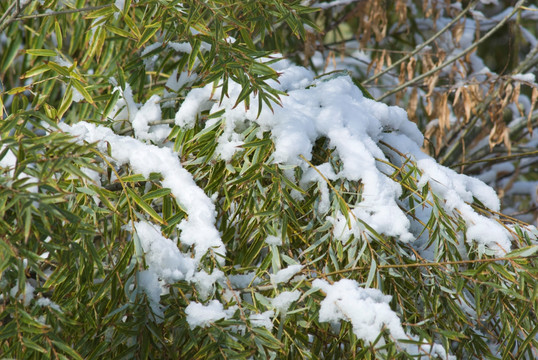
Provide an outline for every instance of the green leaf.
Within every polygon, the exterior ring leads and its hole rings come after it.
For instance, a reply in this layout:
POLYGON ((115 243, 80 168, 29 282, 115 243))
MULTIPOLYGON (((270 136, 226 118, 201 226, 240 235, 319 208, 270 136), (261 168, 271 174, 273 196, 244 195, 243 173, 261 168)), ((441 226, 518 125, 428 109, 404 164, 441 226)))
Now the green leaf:
POLYGON ((156 26, 154 27, 146 27, 137 45, 137 47, 142 47, 146 42, 152 38, 159 29, 160 28, 156 26))
POLYGON ((55 32, 57 44, 57 48, 60 49, 62 49, 63 45, 63 40, 62 31, 60 27, 59 23, 55 18, 55 32))
POLYGON ((154 219, 160 223, 161 224, 165 224, 165 222, 150 205, 145 202, 142 198, 137 195, 134 191, 127 187, 126 189, 131 199, 135 201, 140 207, 154 219))
POLYGON ((91 104, 94 104, 94 102, 91 96, 86 89, 79 80, 77 80, 73 78, 71 78, 70 84, 77 90, 78 90, 83 97, 91 104))
POLYGON ((49 57, 53 56, 53 57, 57 56, 57 54, 55 50, 45 49, 26 49, 25 52, 30 55, 35 56, 40 56, 49 57))
POLYGON ((84 360, 83 359, 76 351, 66 344, 60 341, 54 340, 52 340, 52 342, 56 347, 70 356, 74 359, 80 360, 84 360))
POLYGON ((20 78, 23 79, 33 77, 41 74, 45 72, 50 70, 50 68, 45 64, 41 64, 43 65, 39 65, 31 69, 24 73, 24 75, 20 78))

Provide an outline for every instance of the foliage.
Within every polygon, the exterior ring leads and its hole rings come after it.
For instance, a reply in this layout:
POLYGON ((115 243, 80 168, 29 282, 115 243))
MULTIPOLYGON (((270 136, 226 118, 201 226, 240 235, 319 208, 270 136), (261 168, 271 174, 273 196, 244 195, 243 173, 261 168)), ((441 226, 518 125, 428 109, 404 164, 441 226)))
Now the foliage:
POLYGON ((520 74, 536 74, 537 54, 536 40, 538 11, 531 2, 491 1, 399 1, 385 2, 376 0, 352 2, 340 7, 327 2, 324 11, 316 13, 316 20, 325 31, 322 35, 309 34, 302 51, 294 53, 295 58, 321 72, 344 68, 350 70, 377 99, 400 105, 406 108, 409 118, 414 121, 425 134, 424 150, 436 157, 440 163, 466 174, 479 175, 499 192, 506 213, 532 223, 538 218, 535 196, 518 188, 521 182, 536 181, 537 168, 536 141, 533 132, 538 123, 534 110, 538 95, 538 85, 531 79, 520 74), (360 21, 358 14, 365 14, 365 21, 360 21))
MULTIPOLYGON (((386 174, 403 188, 398 203, 411 220, 415 220, 417 243, 407 243, 377 231, 351 211, 361 206, 365 186, 360 180, 328 179, 317 169, 322 163, 341 170, 345 164, 326 138, 317 139, 310 160, 301 155, 302 166, 274 163, 275 139, 253 121, 241 129, 241 150, 225 161, 217 156, 220 137, 226 130, 226 112, 202 107, 191 128, 178 125, 174 118, 190 94, 209 87, 215 103, 225 103, 230 95, 237 109, 276 109, 287 94, 276 86, 278 52, 319 69, 315 54, 306 48, 327 47, 331 33, 361 33, 363 47, 369 44, 407 51, 414 47, 390 31, 395 23, 411 23, 410 32, 420 31, 415 21, 437 15, 418 12, 398 18, 381 8, 379 1, 357 2, 357 12, 366 2, 385 30, 364 24, 358 16, 344 16, 354 4, 319 11, 298 1, 175 1, 163 0, 115 1, 10 1, 0 2, 0 234, 0 356, 8 358, 72 358, 76 359, 165 358, 300 358, 357 359, 434 357, 422 345, 436 343, 458 358, 529 359, 538 357, 536 323, 537 286, 536 233, 525 223, 487 209, 476 197, 470 204, 476 212, 497 220, 512 236, 513 251, 496 258, 465 238, 468 225, 457 210, 447 211, 445 201, 430 185, 419 184, 423 171, 413 158, 387 144, 380 144, 387 160, 379 159, 390 171, 386 174), (217 228, 227 253, 212 248, 196 262, 196 276, 223 273, 208 286, 192 277, 170 282, 162 275, 160 301, 155 302, 145 280, 152 265, 137 224, 150 223, 192 260, 197 256, 195 245, 182 237, 182 224, 195 216, 171 187, 165 171, 144 173, 130 161, 119 161, 114 141, 92 143, 77 141, 64 129, 83 121, 110 128, 119 136, 131 139, 140 137, 132 103, 151 104, 152 95, 162 114, 148 125, 167 130, 166 140, 139 141, 148 149, 172 149, 199 188, 214 202, 217 228), (311 284, 318 278, 334 285, 344 278, 391 296, 390 309, 397 314, 409 338, 401 342, 384 326, 372 343, 359 337, 350 321, 321 322, 320 309, 327 294, 311 284), (230 313, 206 326, 192 326, 187 308, 198 303, 208 305, 217 300, 230 313), (359 224, 360 232, 342 241, 333 231, 338 214, 344 214, 348 226, 359 224), (278 310, 273 298, 296 290, 300 293, 288 309, 278 310), (295 278, 275 281, 279 271, 299 264, 303 266, 295 278), (301 184, 306 168, 318 171, 323 181, 301 184), (330 188, 330 207, 326 213, 319 211, 323 186, 330 188), (425 222, 421 220, 422 209, 431 209, 425 222), (240 94, 228 95, 238 83, 240 94), (329 34, 324 39, 318 27, 329 34)), ((432 152, 450 166, 462 161, 461 155, 447 158, 449 147, 472 135, 481 113, 476 111, 439 137, 432 152)), ((413 114, 421 127, 439 117, 426 110, 444 79, 429 77, 429 90, 413 114)), ((490 81, 493 91, 507 92, 508 85, 490 81)), ((409 83, 405 97, 425 89, 409 83)), ((368 86, 368 80, 357 71, 354 78, 368 86)), ((342 73, 324 75, 332 80, 342 73)), ((382 94, 368 87, 377 98, 382 94)))

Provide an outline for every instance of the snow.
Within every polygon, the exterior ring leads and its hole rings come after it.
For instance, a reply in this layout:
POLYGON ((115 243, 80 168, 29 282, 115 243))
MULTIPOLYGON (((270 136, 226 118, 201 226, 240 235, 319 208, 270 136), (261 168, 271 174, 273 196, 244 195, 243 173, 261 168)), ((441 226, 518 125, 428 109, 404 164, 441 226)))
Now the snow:
POLYGON ((28 306, 33 299, 34 297, 34 291, 35 289, 30 282, 26 281, 24 287, 24 289, 21 289, 19 285, 19 281, 17 279, 17 282, 15 286, 10 290, 10 296, 14 298, 16 298, 16 296, 19 292, 18 300, 22 300, 24 304, 24 306, 28 306))
POLYGON ((125 3, 125 0, 115 0, 115 1, 114 5, 121 11, 119 12, 123 12, 125 3))
POLYGON ((191 279, 196 269, 196 263, 189 255, 181 253, 176 244, 171 240, 163 236, 157 226, 144 222, 135 223, 136 234, 138 235, 140 243, 144 252, 144 257, 148 268, 160 278, 170 283, 186 279, 191 279))
POLYGON ((294 265, 291 265, 284 269, 279 270, 276 274, 270 274, 271 282, 276 285, 282 283, 286 283, 292 278, 299 272, 302 270, 303 266, 298 264, 294 265))
POLYGON ((282 244, 282 238, 276 236, 270 235, 265 239, 265 243, 266 243, 269 245, 281 246, 282 244))
POLYGON ((191 174, 182 167, 176 154, 168 148, 145 144, 135 139, 129 137, 116 135, 111 129, 82 121, 72 126, 63 123, 59 124, 61 129, 79 138, 79 141, 96 142, 99 150, 103 153, 107 153, 107 147, 110 147, 112 159, 118 166, 129 162, 133 171, 147 177, 153 172, 163 174, 162 187, 169 188, 181 207, 186 210, 188 217, 177 226, 181 233, 180 242, 189 246, 194 246, 194 258, 197 262, 211 249, 217 256, 217 261, 223 262, 225 253, 224 245, 215 226, 216 218, 215 206, 210 198, 195 183, 191 174))
MULTIPOLYGON (((312 182, 317 182, 321 197, 318 207, 319 213, 325 213, 330 207, 330 192, 320 172, 329 180, 361 180, 363 186, 362 201, 351 209, 355 217, 366 223, 377 233, 395 237, 404 242, 414 241, 410 220, 399 207, 398 200, 402 192, 401 186, 390 178, 393 169, 382 162, 394 162, 398 167, 398 156, 388 159, 379 142, 384 141, 416 161, 423 174, 419 182, 420 186, 428 185, 435 195, 444 200, 443 205, 447 211, 458 211, 471 229, 467 234, 469 241, 476 241, 479 248, 500 256, 510 250, 509 233, 493 219, 477 214, 469 205, 475 198, 494 211, 499 211, 499 200, 494 191, 479 180, 457 173, 440 165, 421 151, 424 138, 415 124, 408 120, 406 112, 399 107, 387 105, 365 98, 346 73, 331 74, 315 79, 310 71, 283 60, 275 64, 274 68, 280 73, 279 82, 269 83, 276 89, 287 92, 288 96, 282 97, 282 107, 275 106, 273 113, 265 107, 258 118, 257 99, 252 97, 250 110, 234 104, 242 88, 236 83, 229 83, 229 97, 224 97, 221 104, 214 99, 220 99, 220 89, 215 89, 212 84, 190 91, 175 116, 176 125, 186 129, 192 128, 201 112, 207 110, 211 113, 223 110, 224 132, 218 140, 217 156, 224 160, 230 160, 236 153, 241 151, 242 134, 234 129, 255 124, 259 126, 258 138, 268 131, 275 145, 272 162, 284 165, 301 166, 304 174, 299 183, 305 188, 312 182), (314 142, 321 137, 327 138, 335 156, 340 157, 344 167, 337 173, 328 163, 318 165, 315 170, 300 157, 311 159, 314 142), (488 228, 499 232, 494 241, 488 228)), ((347 218, 344 214, 337 212, 326 216, 334 225, 334 236, 342 241, 367 232, 360 223, 353 222, 350 230, 347 218)), ((205 125, 210 126, 214 124, 215 119, 205 125)))
POLYGON ((43 307, 50 307, 50 308, 62 313, 63 312, 60 307, 59 305, 49 299, 50 298, 43 297, 41 298, 40 298, 36 301, 36 305, 43 307))
POLYGON ((151 122, 155 123, 161 120, 161 109, 159 103, 160 97, 154 94, 140 109, 136 111, 132 124, 133 129, 137 138, 141 140, 150 140, 157 143, 166 139, 170 132, 170 127, 167 125, 163 125, 153 126, 151 130, 149 123, 151 122))
POLYGON ((185 312, 187 316, 187 321, 191 329, 198 327, 208 327, 213 323, 219 320, 223 319, 227 317, 227 313, 225 312, 222 304, 216 300, 212 300, 206 305, 200 304, 202 303, 192 302, 186 307, 185 312))
POLYGON ((252 326, 257 327, 264 327, 268 330, 271 331, 273 327, 272 319, 271 318, 275 316, 274 311, 270 310, 259 314, 254 313, 250 315, 249 319, 252 326))
POLYGON ((323 9, 328 9, 337 6, 342 6, 347 5, 354 2, 356 2, 359 0, 335 0, 331 1, 322 3, 316 3, 312 5, 311 6, 311 7, 323 9))
MULTIPOLYGON (((354 335, 372 345, 383 330, 387 329, 392 337, 401 348, 405 349, 410 355, 437 355, 443 359, 449 358, 455 360, 455 357, 448 356, 442 345, 432 344, 413 345, 402 341, 417 340, 417 338, 406 334, 397 315, 389 306, 391 296, 385 295, 376 289, 365 289, 360 287, 355 280, 343 279, 331 285, 325 280, 317 279, 312 282, 313 287, 317 287, 327 294, 322 302, 319 314, 319 321, 337 324, 342 320, 352 322, 354 335)), ((385 344, 382 338, 375 346, 380 347, 385 344)))
POLYGON ((297 301, 302 293, 298 290, 293 291, 285 291, 275 297, 271 301, 272 306, 281 313, 286 313, 293 302, 297 301))
MULTIPOLYGON (((258 138, 269 135, 275 146, 270 161, 283 167, 289 179, 303 188, 316 184, 321 197, 317 205, 318 214, 330 222, 335 239, 346 241, 352 236, 360 237, 370 232, 362 223, 368 224, 375 232, 407 242, 415 241, 417 232, 401 206, 402 187, 390 177, 394 170, 387 163, 402 167, 404 159, 382 144, 386 143, 416 162, 419 189, 429 187, 429 200, 436 196, 445 211, 463 220, 468 228, 456 236, 476 244, 479 252, 501 256, 511 251, 510 232, 494 218, 489 218, 476 212, 471 205, 475 198, 494 211, 499 211, 500 203, 494 191, 480 180, 460 174, 439 164, 421 151, 424 138, 414 123, 409 121, 403 109, 367 99, 344 72, 315 78, 312 72, 283 60, 273 66, 281 75, 278 82, 270 82, 271 86, 288 94, 282 97, 282 107, 274 106, 274 113, 265 107, 258 116, 257 99, 253 94, 250 110, 234 104, 242 88, 233 82, 229 83, 229 95, 220 102, 220 89, 213 84, 190 90, 175 116, 175 124, 184 129, 192 129, 203 110, 211 114, 224 109, 224 116, 206 122, 206 128, 222 121, 223 131, 219 138, 215 158, 229 161, 242 151, 244 140, 241 130, 256 124, 258 138), (339 210, 330 209, 334 195, 327 181, 362 181, 361 201, 350 205, 352 215, 361 221, 352 221, 339 210), (313 166, 303 159, 311 160, 314 143, 321 138, 327 139, 333 156, 341 161, 342 167, 337 169, 329 162, 313 166)), ((211 300, 205 304, 192 301, 185 310, 190 328, 207 327, 216 321, 232 317, 233 307, 225 311, 223 303, 210 299, 219 285, 233 295, 221 297, 228 302, 240 297, 222 285, 227 283, 238 290, 260 283, 255 271, 227 276, 216 267, 210 274, 199 267, 202 257, 212 251, 220 265, 224 265, 226 250, 216 227, 215 199, 210 198, 194 181, 193 176, 182 167, 177 153, 162 144, 170 132, 169 126, 152 125, 161 120, 161 98, 155 94, 141 106, 134 101, 131 87, 127 83, 118 101, 112 121, 130 121, 136 138, 115 134, 111 129, 81 121, 74 125, 60 124, 60 128, 86 142, 97 142, 98 149, 105 154, 110 147, 110 160, 116 166, 128 164, 133 172, 148 177, 152 173, 161 173, 163 187, 168 188, 188 216, 178 225, 179 239, 169 239, 163 236, 159 227, 146 221, 133 222, 136 237, 148 268, 138 273, 139 286, 146 294, 153 312, 160 317, 165 313, 159 298, 168 290, 165 285, 184 280, 195 285, 199 300, 211 300)), ((336 324, 343 320, 351 322, 354 334, 368 343, 373 343, 383 329, 387 329, 400 348, 419 357, 431 354, 451 359, 440 344, 411 344, 408 340, 418 342, 418 337, 406 333, 397 314, 390 307, 391 297, 376 289, 363 289, 355 281, 344 279, 332 284, 316 278, 312 284, 326 292, 319 314, 319 321, 336 324)), ((282 291, 266 304, 271 310, 261 313, 253 312, 245 317, 253 325, 272 330, 275 311, 285 315, 291 305, 301 297, 301 291, 282 291)), ((270 275, 271 285, 286 284, 303 269, 303 265, 295 263, 270 275)), ((197 75, 173 72, 166 85, 174 92, 194 81, 197 75)), ((269 234, 264 241, 268 246, 282 246, 282 238, 269 234)), ((415 212, 419 219, 427 223, 432 212, 430 207, 415 212)), ((168 44, 177 51, 191 51, 186 44, 168 44)), ((99 173, 89 174, 96 184, 100 184, 99 173)), ((14 160, 7 156, 1 163, 11 164, 14 160)), ((375 346, 383 346, 385 340, 381 339, 375 346)), ((519 79, 531 79, 524 74, 519 79)))
MULTIPOLYGON (((7 169, 10 177, 13 177, 17 161, 17 157, 15 155, 11 150, 7 150, 6 154, 4 156, 0 161, 0 168, 5 169, 7 169)), ((0 153, 1 153, 5 150, 6 146, 2 145, 0 149, 0 153)))

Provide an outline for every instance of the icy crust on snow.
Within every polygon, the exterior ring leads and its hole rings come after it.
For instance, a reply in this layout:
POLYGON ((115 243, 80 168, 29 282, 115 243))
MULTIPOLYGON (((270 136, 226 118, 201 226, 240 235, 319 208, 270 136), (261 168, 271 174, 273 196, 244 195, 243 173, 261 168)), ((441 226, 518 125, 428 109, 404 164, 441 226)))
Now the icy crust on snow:
POLYGON ((111 129, 85 122, 80 122, 74 125, 60 124, 62 130, 78 137, 79 141, 96 142, 100 151, 107 153, 107 144, 110 145, 112 159, 118 166, 128 163, 133 171, 147 177, 153 172, 162 174, 162 186, 170 189, 176 200, 187 212, 188 218, 183 220, 178 226, 181 231, 181 243, 194 247, 194 260, 199 261, 211 248, 217 255, 217 261, 224 261, 225 247, 215 226, 216 220, 216 214, 215 207, 212 201, 194 181, 191 174, 181 166, 178 156, 171 149, 143 143, 130 137, 116 135, 111 129))
MULTIPOLYGON (((369 344, 373 343, 384 329, 388 329, 390 335, 402 349, 411 355, 430 358, 436 355, 443 359, 456 359, 448 354, 440 344, 428 344, 414 345, 402 341, 408 340, 419 341, 418 337, 406 334, 396 313, 392 311, 389 305, 392 296, 385 295, 376 289, 365 289, 360 287, 355 280, 343 279, 331 285, 325 280, 317 279, 312 282, 313 287, 317 287, 327 294, 321 305, 319 316, 319 321, 337 324, 342 320, 351 322, 355 335, 369 344)), ((382 337, 375 347, 380 347, 384 345, 382 337)))
MULTIPOLYGON (((330 192, 323 177, 299 156, 311 159, 313 146, 317 139, 324 137, 329 140, 329 146, 335 149, 334 155, 342 159, 343 167, 337 174, 329 163, 315 167, 329 180, 345 179, 357 181, 361 180, 363 185, 362 202, 352 210, 355 216, 381 234, 396 237, 405 242, 416 239, 410 231, 410 221, 398 205, 397 200, 402 192, 400 185, 388 177, 394 170, 381 161, 388 161, 378 142, 382 140, 418 161, 418 166, 423 172, 421 185, 429 184, 432 190, 443 199, 447 210, 457 210, 469 226, 467 239, 476 241, 481 249, 500 255, 510 251, 509 233, 494 220, 477 214, 467 203, 472 202, 474 197, 493 210, 499 210, 499 201, 494 191, 479 180, 459 174, 438 164, 420 150, 424 138, 414 123, 408 120, 406 112, 399 107, 391 106, 365 98, 347 75, 334 74, 315 79, 312 72, 283 60, 273 66, 281 75, 278 82, 271 82, 271 86, 288 94, 282 97, 282 107, 274 106, 274 113, 265 107, 258 118, 257 98, 250 100, 251 107, 246 111, 243 106, 234 106, 242 87, 234 83, 229 84, 228 95, 220 104, 214 99, 220 99, 220 90, 211 84, 190 92, 175 116, 176 125, 186 128, 192 128, 199 113, 209 109, 211 114, 224 109, 223 118, 207 121, 207 128, 222 119, 225 128, 218 141, 217 153, 222 160, 230 160, 244 142, 240 130, 254 123, 259 126, 258 136, 262 137, 264 132, 269 132, 275 146, 272 162, 287 165, 297 165, 303 169, 303 178, 299 180, 302 186, 318 182, 321 195, 318 211, 323 214, 330 209, 330 192)), ((334 224, 334 236, 345 242, 352 235, 357 236, 366 229, 355 222, 350 229, 344 214, 337 213, 328 218, 334 224)))

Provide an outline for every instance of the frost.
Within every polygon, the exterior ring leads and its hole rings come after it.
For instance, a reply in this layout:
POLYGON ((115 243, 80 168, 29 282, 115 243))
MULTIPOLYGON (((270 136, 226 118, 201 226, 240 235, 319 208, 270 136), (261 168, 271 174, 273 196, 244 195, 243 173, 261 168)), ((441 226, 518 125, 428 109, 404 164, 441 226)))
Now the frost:
MULTIPOLYGON (((337 324, 342 320, 351 322, 354 334, 371 345, 383 330, 387 329, 394 340, 411 355, 437 355, 443 359, 449 358, 455 360, 455 357, 449 356, 441 345, 435 344, 427 344, 415 345, 404 342, 411 340, 418 341, 417 337, 407 335, 404 330, 397 314, 391 310, 389 303, 392 296, 385 295, 376 289, 362 289, 354 280, 343 279, 331 285, 325 280, 317 279, 313 281, 313 287, 318 287, 326 293, 326 297, 321 303, 319 315, 319 321, 337 324)), ((380 347, 384 345, 382 337, 375 347, 380 347)))
POLYGON ((192 46, 187 42, 177 43, 179 42, 172 42, 168 43, 168 45, 169 47, 178 52, 188 53, 190 54, 192 50, 192 46))
POLYGON ((161 295, 163 291, 162 285, 160 284, 158 276, 154 271, 150 270, 146 270, 138 273, 138 278, 139 284, 141 288, 146 294, 153 312, 157 316, 162 319, 164 315, 163 307, 159 304, 161 295))
POLYGON ((198 327, 208 327, 213 323, 219 320, 223 319, 227 317, 227 313, 224 311, 223 306, 220 302, 216 300, 212 300, 206 305, 200 304, 202 303, 192 302, 190 303, 185 310, 185 312, 187 315, 187 321, 191 329, 198 327))
POLYGON ((181 72, 178 78, 177 68, 175 69, 167 81, 165 85, 168 88, 174 91, 177 91, 183 87, 183 86, 192 84, 196 80, 198 76, 195 72, 190 73, 190 74, 186 71, 181 72))
POLYGON ((270 274, 271 282, 274 284, 285 283, 289 281, 295 275, 302 270, 303 266, 301 265, 290 265, 290 266, 284 269, 280 270, 275 274, 270 274))
POLYGON ((286 313, 292 303, 298 300, 301 294, 301 292, 297 290, 291 292, 287 291, 283 292, 271 300, 272 306, 281 313, 286 313))

